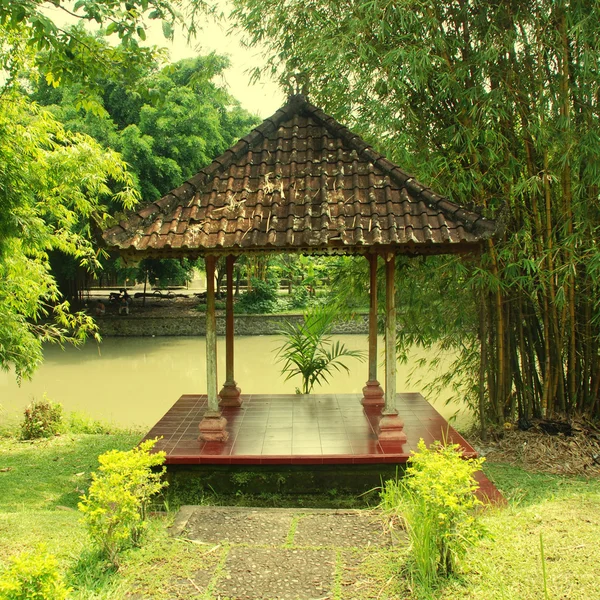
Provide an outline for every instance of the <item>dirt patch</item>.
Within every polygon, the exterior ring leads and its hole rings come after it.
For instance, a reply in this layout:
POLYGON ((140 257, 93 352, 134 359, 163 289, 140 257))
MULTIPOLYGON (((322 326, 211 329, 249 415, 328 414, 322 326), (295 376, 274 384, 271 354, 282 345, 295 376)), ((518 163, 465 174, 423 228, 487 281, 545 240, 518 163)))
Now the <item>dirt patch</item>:
POLYGON ((193 540, 209 543, 216 543, 227 542, 235 544, 274 545, 283 545, 286 541, 293 517, 293 511, 269 511, 254 509, 220 508, 214 508, 199 508, 192 513, 183 530, 183 536, 193 540))
POLYGON ((170 598, 188 598, 203 597, 214 575, 213 570, 207 569, 202 569, 190 574, 190 576, 186 578, 179 578, 173 582, 172 589, 173 596, 170 598))
POLYGON ((309 546, 319 545, 337 547, 386 547, 390 545, 390 537, 384 533, 381 520, 376 518, 374 514, 356 511, 328 514, 317 514, 305 515, 299 520, 294 539, 294 546, 309 546))
POLYGON ((535 427, 527 431, 512 429, 503 432, 497 440, 484 442, 480 441, 475 442, 477 452, 491 462, 505 462, 534 471, 563 475, 575 475, 600 477, 600 431, 590 425, 582 423, 572 423, 572 435, 551 435, 542 431, 535 427))
POLYGON ((335 552, 331 550, 268 548, 238 548, 231 549, 222 575, 215 587, 216 596, 234 599, 302 600, 329 597, 333 586, 335 570, 335 552))

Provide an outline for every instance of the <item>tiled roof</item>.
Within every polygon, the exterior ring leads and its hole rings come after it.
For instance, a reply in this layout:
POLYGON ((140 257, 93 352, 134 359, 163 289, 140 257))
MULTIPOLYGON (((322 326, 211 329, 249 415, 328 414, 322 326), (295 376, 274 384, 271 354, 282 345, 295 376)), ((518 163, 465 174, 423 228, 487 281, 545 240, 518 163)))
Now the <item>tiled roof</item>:
POLYGON ((433 192, 371 148, 357 136, 300 96, 294 96, 287 104, 199 173, 160 199, 127 215, 126 219, 102 233, 106 246, 126 254, 163 257, 251 251, 362 252, 374 247, 407 253, 441 253, 467 250, 495 233, 495 223, 474 212, 466 210, 433 192))

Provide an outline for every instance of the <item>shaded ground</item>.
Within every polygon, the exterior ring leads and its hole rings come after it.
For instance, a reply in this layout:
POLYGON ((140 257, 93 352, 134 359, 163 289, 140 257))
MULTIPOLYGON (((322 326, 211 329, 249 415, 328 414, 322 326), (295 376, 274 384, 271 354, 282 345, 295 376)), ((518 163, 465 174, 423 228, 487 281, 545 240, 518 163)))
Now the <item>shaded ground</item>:
POLYGON ((533 471, 564 475, 574 475, 588 477, 600 477, 600 428, 593 423, 581 421, 562 424, 568 428, 568 433, 548 433, 541 427, 544 423, 533 425, 527 432, 511 427, 500 434, 497 438, 483 442, 470 436, 469 438, 480 456, 485 456, 489 462, 507 463, 533 471))
MULTIPOLYGON (((171 292, 170 297, 166 293, 158 292, 157 295, 149 294, 146 298, 145 305, 142 297, 133 297, 130 307, 130 312, 129 317, 142 316, 165 317, 182 316, 190 316, 202 314, 197 308, 201 300, 192 292, 185 294, 178 292, 171 292)), ((92 315, 99 299, 105 304, 106 315, 118 315, 119 303, 117 302, 111 303, 108 299, 108 293, 103 293, 97 292, 87 300, 86 305, 92 315)))
MULTIPOLYGON (((313 510, 303 509, 255 509, 251 508, 186 506, 182 508, 171 530, 172 535, 194 544, 205 545, 215 559, 204 562, 201 568, 178 581, 178 596, 201 597, 209 592, 212 597, 245 600, 307 600, 333 598, 369 598, 386 597, 379 580, 370 578, 362 569, 375 553, 391 554, 397 551, 390 536, 384 533, 380 519, 373 513, 366 511, 313 510)), ((403 537, 394 541, 403 544, 403 537)))

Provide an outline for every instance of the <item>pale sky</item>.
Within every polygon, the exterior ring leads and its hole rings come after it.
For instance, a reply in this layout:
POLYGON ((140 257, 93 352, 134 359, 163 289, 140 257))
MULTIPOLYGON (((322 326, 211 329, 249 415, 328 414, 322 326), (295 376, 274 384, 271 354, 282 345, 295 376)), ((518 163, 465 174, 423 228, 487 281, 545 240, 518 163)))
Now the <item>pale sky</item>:
MULTIPOLYGON (((198 34, 196 44, 200 45, 200 49, 195 49, 186 43, 185 35, 180 32, 176 33, 174 42, 170 42, 163 37, 161 24, 150 21, 147 33, 147 44, 168 48, 172 62, 182 59, 212 52, 228 56, 232 66, 224 72, 224 79, 229 91, 247 110, 264 118, 269 117, 285 103, 286 98, 273 79, 264 76, 259 83, 251 84, 247 71, 265 63, 260 49, 246 49, 240 44, 241 34, 226 34, 231 24, 225 21, 220 25, 209 19, 198 34)), ((58 24, 74 23, 75 19, 70 18, 60 9, 49 6, 44 11, 58 24)), ((231 7, 228 0, 219 0, 220 9, 227 15, 231 7)))
MULTIPOLYGON (((225 71, 224 78, 230 93, 239 100, 243 107, 263 118, 269 117, 281 107, 286 101, 285 95, 273 79, 263 76, 260 82, 251 85, 249 71, 259 65, 265 65, 265 59, 260 49, 247 49, 242 46, 240 34, 227 33, 231 23, 226 21, 220 24, 208 20, 196 38, 201 48, 197 51, 186 43, 184 33, 176 34, 174 42, 168 42, 163 36, 160 24, 154 22, 148 29, 148 43, 168 48, 172 62, 201 54, 207 54, 212 51, 230 57, 231 67, 225 71)), ((226 15, 232 7, 227 0, 219 0, 220 7, 226 15)))

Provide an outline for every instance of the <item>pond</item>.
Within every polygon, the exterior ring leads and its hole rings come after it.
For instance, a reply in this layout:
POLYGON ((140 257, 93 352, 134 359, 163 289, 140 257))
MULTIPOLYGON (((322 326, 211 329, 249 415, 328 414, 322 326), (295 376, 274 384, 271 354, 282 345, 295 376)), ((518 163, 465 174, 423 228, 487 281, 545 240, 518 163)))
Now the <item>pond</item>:
MULTIPOLYGON (((61 402, 66 410, 84 412, 95 418, 121 425, 149 427, 155 424, 182 394, 206 393, 206 366, 204 337, 138 337, 134 338, 105 338, 102 343, 88 342, 81 348, 67 347, 64 351, 54 346, 45 348, 45 361, 35 374, 33 380, 17 385, 12 373, 0 372, 0 421, 17 419, 24 408, 32 399, 39 399, 45 394, 54 401, 61 402)), ((236 378, 243 393, 294 393, 301 381, 295 378, 286 382, 274 355, 282 339, 275 336, 247 336, 235 338, 236 378)), ((367 378, 367 363, 348 358, 350 373, 336 372, 328 384, 315 389, 315 393, 360 393, 367 378)), ((409 383, 409 375, 417 359, 428 355, 415 349, 408 364, 398 364, 397 391, 420 391, 438 372, 426 367, 418 368, 414 380, 421 378, 423 383, 409 383)), ((423 393, 447 419, 457 413, 457 422, 461 424, 469 420, 467 410, 454 404, 446 406, 445 401, 450 395, 450 390, 444 390, 438 398, 432 398, 423 393)), ((365 335, 341 335, 335 337, 351 348, 367 351, 367 340, 365 335)), ((224 339, 219 337, 219 384, 223 383, 225 370, 224 339)), ((441 363, 441 369, 453 359, 448 356, 441 363)), ((384 380, 384 369, 380 366, 380 381, 384 380)))

